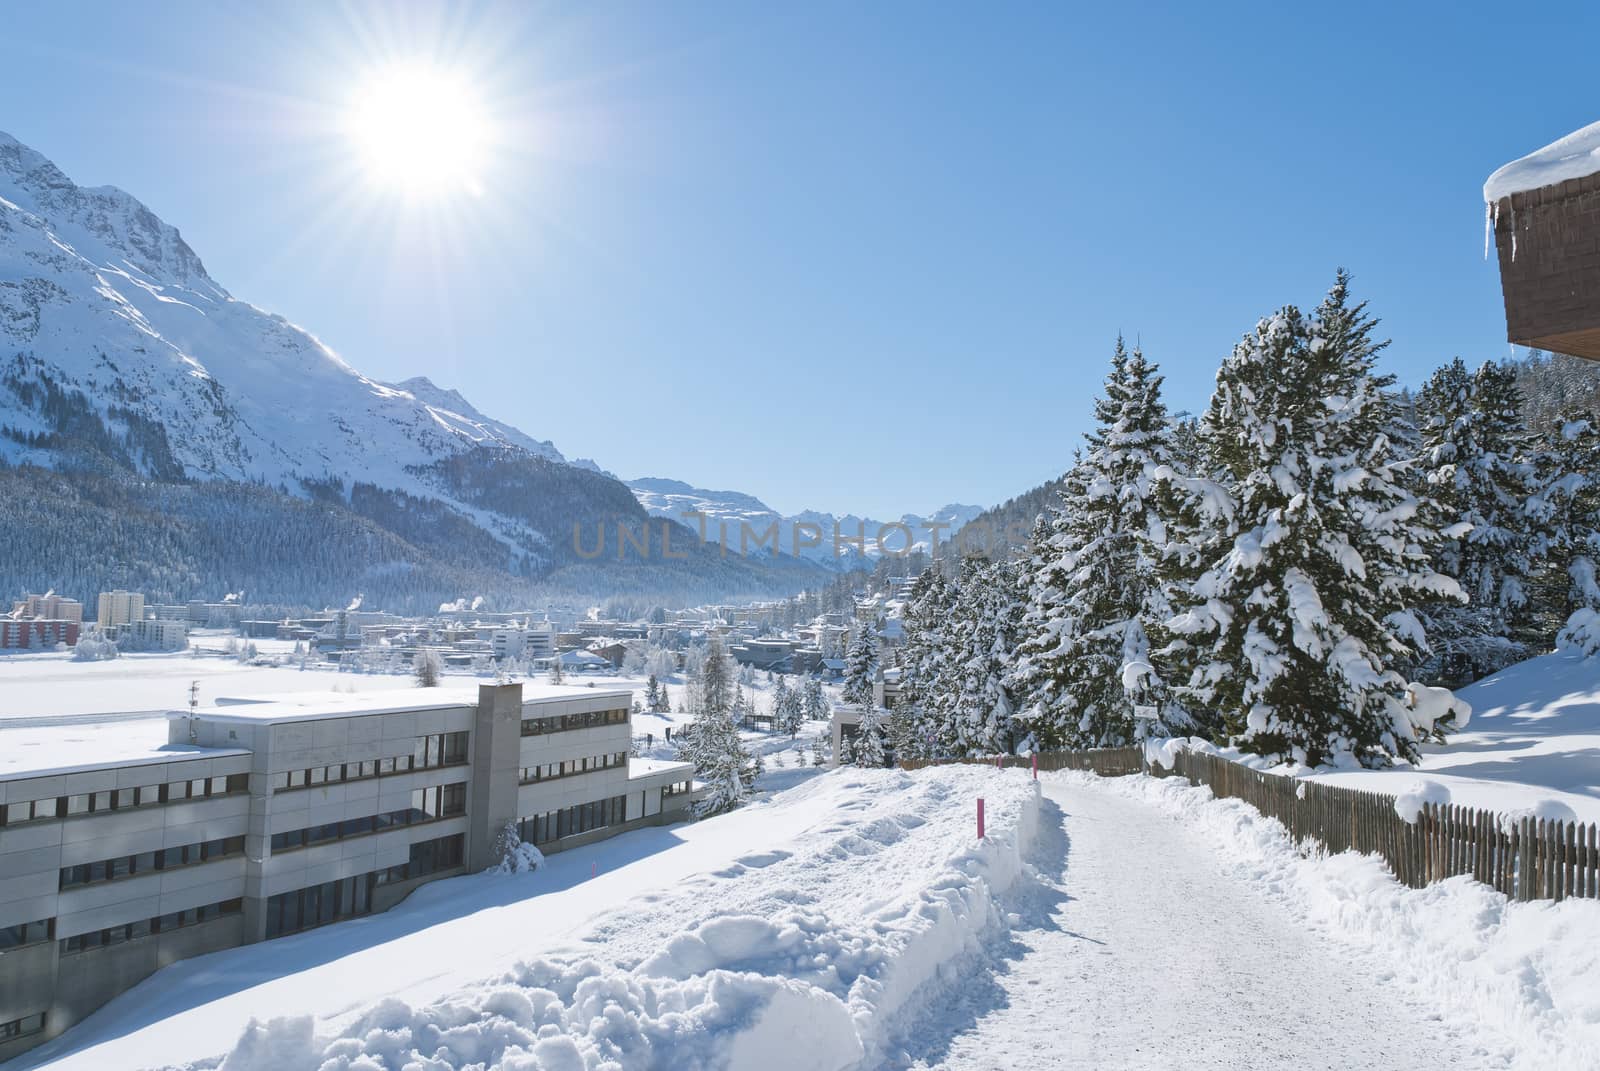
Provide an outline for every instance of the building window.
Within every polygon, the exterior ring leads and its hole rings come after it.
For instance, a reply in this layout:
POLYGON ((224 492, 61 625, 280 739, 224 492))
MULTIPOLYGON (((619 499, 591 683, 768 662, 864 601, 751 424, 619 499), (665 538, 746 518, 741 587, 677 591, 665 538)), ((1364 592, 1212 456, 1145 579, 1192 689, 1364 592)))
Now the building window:
POLYGON ((242 898, 228 900, 154 918, 138 920, 117 926, 66 937, 59 942, 61 954, 74 954, 119 944, 157 934, 167 933, 177 929, 242 913, 242 898))
POLYGON ((34 944, 43 943, 54 938, 54 918, 0 927, 0 953, 34 944))
POLYGON ((626 723, 630 714, 626 708, 549 717, 524 719, 521 724, 521 735, 530 736, 626 723))
POLYGON ((163 784, 159 784, 13 803, 0 807, 0 826, 12 826, 34 821, 150 806, 164 803, 242 793, 248 791, 248 774, 240 773, 225 776, 163 784))
POLYGON ((41 1012, 18 1019, 0 1023, 0 1041, 7 1041, 44 1031, 46 1023, 46 1013, 41 1012))
POLYGON ((627 752, 615 752, 602 755, 522 768, 520 774, 521 784, 532 784, 595 771, 626 766, 628 759, 627 752))
POLYGON ((403 809, 349 819, 339 822, 272 834, 270 842, 272 852, 277 853, 407 826, 417 825, 465 814, 467 785, 462 782, 414 790, 410 807, 403 809))
POLYGON ((63 891, 71 888, 127 878, 193 864, 218 860, 243 853, 245 838, 241 835, 211 841, 69 866, 60 869, 59 889, 63 891))
POLYGON ((467 760, 468 732, 460 731, 416 738, 412 755, 372 759, 301 770, 281 771, 270 776, 269 784, 275 792, 412 772, 419 770, 464 764, 467 760))
POLYGON ((522 819, 519 823, 519 836, 523 840, 537 845, 602 828, 623 824, 626 820, 626 796, 616 796, 522 819))
POLYGON ((275 895, 268 898, 266 912, 266 937, 271 938, 371 913, 373 890, 378 886, 426 876, 460 866, 464 860, 465 837, 462 833, 451 836, 415 843, 410 846, 410 858, 407 864, 275 895))

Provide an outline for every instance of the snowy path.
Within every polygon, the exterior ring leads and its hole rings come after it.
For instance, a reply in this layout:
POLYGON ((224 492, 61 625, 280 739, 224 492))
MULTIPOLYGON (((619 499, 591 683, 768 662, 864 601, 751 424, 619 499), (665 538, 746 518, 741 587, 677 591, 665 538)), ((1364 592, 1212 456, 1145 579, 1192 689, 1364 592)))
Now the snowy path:
POLYGON ((959 1002, 932 1015, 944 1027, 907 1054, 919 1067, 978 1068, 1491 1068, 1508 1066, 1504 1041, 1443 1020, 1381 980, 1381 965, 1361 964, 1326 940, 1297 926, 1283 907, 1232 875, 1184 824, 1139 801, 1046 778, 1047 805, 1034 864, 1041 876, 1028 901, 1011 907, 1022 917, 994 972, 971 985, 959 1002))

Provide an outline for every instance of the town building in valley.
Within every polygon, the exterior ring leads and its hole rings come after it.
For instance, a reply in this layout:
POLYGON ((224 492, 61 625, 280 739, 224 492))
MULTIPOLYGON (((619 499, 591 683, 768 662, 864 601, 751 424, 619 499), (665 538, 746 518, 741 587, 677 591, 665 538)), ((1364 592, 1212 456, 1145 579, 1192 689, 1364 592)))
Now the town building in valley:
POLYGON ((147 720, 110 723, 98 734, 53 727, 7 730, 12 745, 0 751, 0 1062, 55 1035, 165 964, 188 957, 264 940, 388 908, 423 883, 497 865, 511 828, 549 854, 639 827, 684 819, 697 792, 689 764, 630 759, 630 691, 513 684, 447 689, 222 700, 214 707, 168 714, 162 739, 147 720))

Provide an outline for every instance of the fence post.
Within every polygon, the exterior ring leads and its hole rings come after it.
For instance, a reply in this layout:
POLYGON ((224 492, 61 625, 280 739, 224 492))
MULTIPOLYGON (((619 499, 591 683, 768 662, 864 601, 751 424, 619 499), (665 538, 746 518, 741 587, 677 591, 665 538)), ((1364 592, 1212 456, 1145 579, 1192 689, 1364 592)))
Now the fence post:
POLYGON ((985 839, 985 824, 984 799, 980 797, 977 800, 977 835, 980 840, 985 839))

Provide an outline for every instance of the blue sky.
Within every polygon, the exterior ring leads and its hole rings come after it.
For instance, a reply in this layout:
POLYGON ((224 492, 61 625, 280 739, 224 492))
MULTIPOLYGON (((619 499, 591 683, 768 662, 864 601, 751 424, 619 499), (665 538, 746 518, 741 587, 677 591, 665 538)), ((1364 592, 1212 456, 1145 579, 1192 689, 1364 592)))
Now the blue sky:
POLYGON ((1253 321, 1285 302, 1311 306, 1343 264, 1393 340, 1387 366, 1408 383, 1457 353, 1472 362, 1508 354, 1495 269, 1483 260, 1481 184, 1492 169, 1600 116, 1593 73, 1560 50, 1600 34, 1600 5, 1552 3, 1507 14, 1504 5, 1095 4, 707 3, 668 4, 363 5, 61 4, 9 9, 0 46, 0 127, 51 157, 79 183, 121 185, 180 228, 222 286, 315 332, 363 372, 390 380, 425 374, 496 416, 625 476, 661 475, 754 493, 781 510, 925 511, 949 501, 994 503, 1059 473, 1069 462, 1117 332, 1138 340, 1165 371, 1173 408, 1202 408, 1218 362, 1253 321), (413 56, 454 68, 475 85, 501 135, 475 195, 404 204, 362 177, 336 118, 373 65, 413 56))

